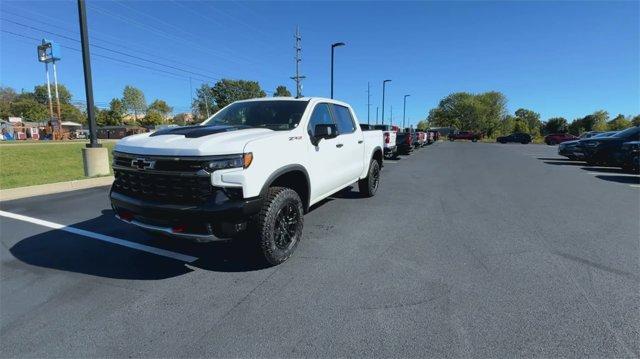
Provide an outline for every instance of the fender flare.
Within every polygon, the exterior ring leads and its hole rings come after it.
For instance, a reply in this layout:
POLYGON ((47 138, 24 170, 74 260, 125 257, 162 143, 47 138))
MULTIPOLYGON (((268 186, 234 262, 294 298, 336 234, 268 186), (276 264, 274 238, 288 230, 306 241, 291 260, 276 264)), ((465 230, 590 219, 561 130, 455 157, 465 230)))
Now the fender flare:
POLYGON ((268 190, 276 179, 281 176, 287 173, 292 172, 301 172, 305 175, 307 184, 307 189, 308 197, 303 205, 304 209, 308 209, 311 193, 311 189, 310 178, 308 172, 305 167, 299 164, 289 164, 291 165, 286 165, 277 169, 268 177, 263 186, 260 192, 260 197, 264 199, 266 196, 268 190))

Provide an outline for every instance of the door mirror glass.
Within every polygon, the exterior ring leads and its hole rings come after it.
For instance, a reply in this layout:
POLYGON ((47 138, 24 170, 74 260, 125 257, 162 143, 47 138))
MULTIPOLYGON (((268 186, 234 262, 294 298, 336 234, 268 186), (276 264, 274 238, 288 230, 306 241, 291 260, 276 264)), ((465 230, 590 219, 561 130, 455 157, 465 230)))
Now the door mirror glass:
POLYGON ((337 128, 335 124, 317 124, 314 129, 314 141, 315 141, 314 145, 317 145, 321 139, 328 139, 337 137, 337 128))

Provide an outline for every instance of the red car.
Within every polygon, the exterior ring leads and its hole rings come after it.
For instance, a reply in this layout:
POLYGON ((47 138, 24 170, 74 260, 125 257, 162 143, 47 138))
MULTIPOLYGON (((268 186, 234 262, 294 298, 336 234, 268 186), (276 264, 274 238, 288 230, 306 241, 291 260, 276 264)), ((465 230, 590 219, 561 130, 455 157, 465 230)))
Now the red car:
POLYGON ((576 136, 566 133, 557 133, 553 134, 550 134, 546 136, 545 136, 544 140, 547 145, 554 145, 569 141, 577 140, 580 139, 576 136))
POLYGON ((449 141, 460 140, 469 140, 473 142, 477 142, 477 140, 481 138, 481 134, 469 131, 459 131, 461 132, 454 133, 450 133, 448 137, 449 141))

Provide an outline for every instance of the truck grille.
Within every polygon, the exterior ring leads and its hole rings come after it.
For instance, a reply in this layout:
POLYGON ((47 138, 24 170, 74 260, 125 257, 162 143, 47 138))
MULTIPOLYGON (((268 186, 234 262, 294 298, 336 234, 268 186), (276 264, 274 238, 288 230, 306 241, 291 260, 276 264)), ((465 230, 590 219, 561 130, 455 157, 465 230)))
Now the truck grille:
POLYGON ((115 180, 113 186, 113 191, 135 198, 147 200, 160 201, 164 203, 185 204, 199 204, 208 200, 214 193, 214 189, 210 182, 210 177, 206 176, 185 176, 169 174, 147 173, 140 171, 122 170, 114 169, 115 180))

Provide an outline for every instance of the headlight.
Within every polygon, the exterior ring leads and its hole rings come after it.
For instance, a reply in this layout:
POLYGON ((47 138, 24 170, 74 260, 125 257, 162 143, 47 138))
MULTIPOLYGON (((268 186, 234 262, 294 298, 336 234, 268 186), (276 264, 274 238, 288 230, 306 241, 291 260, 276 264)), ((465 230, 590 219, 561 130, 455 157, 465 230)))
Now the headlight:
POLYGON ((252 161, 253 157, 252 153, 246 153, 221 158, 210 161, 207 166, 207 169, 213 171, 222 169, 237 168, 248 168, 252 161))

